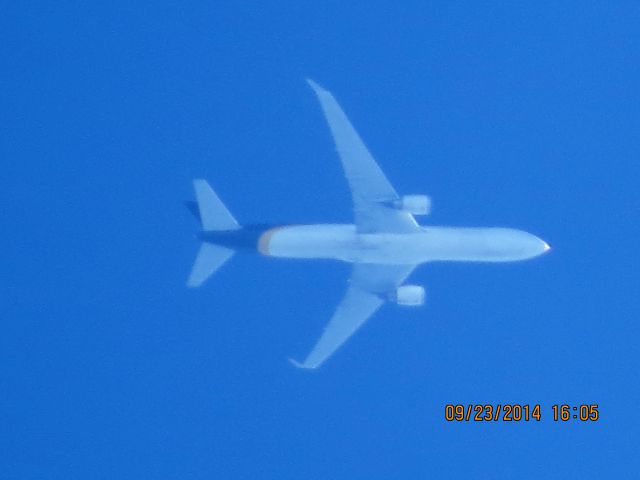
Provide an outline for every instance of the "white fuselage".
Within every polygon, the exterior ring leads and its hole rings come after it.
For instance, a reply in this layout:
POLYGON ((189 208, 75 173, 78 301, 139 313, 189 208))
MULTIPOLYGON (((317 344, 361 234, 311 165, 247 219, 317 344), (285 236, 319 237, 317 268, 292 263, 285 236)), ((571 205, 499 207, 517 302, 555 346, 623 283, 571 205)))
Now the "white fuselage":
POLYGON ((383 264, 416 264, 433 261, 457 261, 502 262, 522 260, 538 256, 550 248, 544 241, 533 235, 523 231, 503 228, 422 227, 414 233, 384 233, 366 234, 358 233, 354 225, 336 224, 323 224, 321 225, 302 225, 278 227, 267 231, 260 237, 258 247, 260 252, 269 256, 291 258, 320 259, 336 259, 341 261, 383 264))

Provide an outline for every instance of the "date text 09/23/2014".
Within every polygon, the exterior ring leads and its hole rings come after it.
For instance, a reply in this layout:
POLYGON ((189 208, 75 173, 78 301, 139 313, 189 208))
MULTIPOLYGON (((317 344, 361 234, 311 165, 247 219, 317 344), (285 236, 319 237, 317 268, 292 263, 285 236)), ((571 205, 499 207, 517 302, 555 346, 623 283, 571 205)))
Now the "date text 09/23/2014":
MULTIPOLYGON (((445 420, 451 422, 467 422, 471 421, 478 422, 495 422, 541 421, 544 416, 541 404, 446 404, 445 409, 445 420)), ((555 421, 569 422, 568 421, 594 422, 600 420, 599 404, 581 404, 577 405, 563 404, 555 404, 550 407, 551 418, 555 421)))

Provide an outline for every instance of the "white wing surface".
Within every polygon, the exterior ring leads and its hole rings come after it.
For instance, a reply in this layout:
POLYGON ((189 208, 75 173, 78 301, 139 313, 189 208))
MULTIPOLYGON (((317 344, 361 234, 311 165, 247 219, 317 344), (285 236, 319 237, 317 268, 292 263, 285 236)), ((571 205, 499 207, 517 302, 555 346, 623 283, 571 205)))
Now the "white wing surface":
POLYGON ((415 265, 390 265, 368 264, 354 264, 350 285, 345 296, 324 331, 321 337, 311 352, 303 363, 293 362, 296 366, 303 368, 317 368, 354 334, 358 328, 380 308, 394 290, 405 280, 415 267, 415 265))
POLYGON ((321 87, 316 83, 308 79, 308 83, 314 91, 321 105, 324 114, 329 126, 352 193, 355 222, 358 231, 362 233, 387 232, 403 233, 416 231, 418 227, 412 215, 392 207, 392 203, 400 198, 372 156, 345 114, 331 93, 321 87))

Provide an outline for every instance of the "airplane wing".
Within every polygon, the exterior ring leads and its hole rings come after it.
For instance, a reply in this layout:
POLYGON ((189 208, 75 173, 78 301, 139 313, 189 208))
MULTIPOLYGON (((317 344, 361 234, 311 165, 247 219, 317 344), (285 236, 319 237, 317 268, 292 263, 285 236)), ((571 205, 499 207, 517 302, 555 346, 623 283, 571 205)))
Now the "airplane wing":
POLYGON ((349 287, 343 299, 316 345, 303 363, 292 361, 299 368, 317 368, 339 348, 369 318, 382 306, 387 299, 387 295, 392 292, 406 279, 417 265, 387 265, 358 263, 354 265, 349 287))
POLYGON ((393 208, 391 204, 400 198, 372 156, 332 94, 308 78, 307 81, 316 94, 328 123, 352 193, 356 229, 362 233, 387 232, 404 233, 416 231, 419 227, 411 214, 393 208))

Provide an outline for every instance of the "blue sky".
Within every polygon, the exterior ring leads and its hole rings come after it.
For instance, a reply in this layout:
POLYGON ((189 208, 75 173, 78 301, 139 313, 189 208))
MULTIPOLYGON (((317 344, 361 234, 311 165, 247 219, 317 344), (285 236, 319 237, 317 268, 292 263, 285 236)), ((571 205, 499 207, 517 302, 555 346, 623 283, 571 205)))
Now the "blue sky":
POLYGON ((637 478, 639 329, 638 271, 640 7, 632 1, 542 2, 294 2, 102 2, 20 2, 7 5, 0 20, 0 148, 3 170, 0 180, 3 273, 0 289, 0 477, 9 479, 162 478, 637 478), (196 251, 195 224, 181 203, 191 197, 191 178, 207 178, 240 222, 350 222, 350 197, 323 118, 304 77, 312 77, 335 94, 396 188, 403 193, 429 193, 434 201, 432 224, 512 226, 536 233, 554 246, 550 254, 529 262, 505 265, 426 265, 410 278, 427 287, 427 307, 411 311, 388 305, 324 368, 311 374, 293 369, 286 358, 305 356, 342 295, 349 269, 346 265, 237 256, 200 290, 187 290, 184 284, 196 251), (445 403, 541 403, 541 423, 446 423, 443 417, 445 403), (597 423, 553 422, 551 404, 599 403, 602 419, 597 423))

